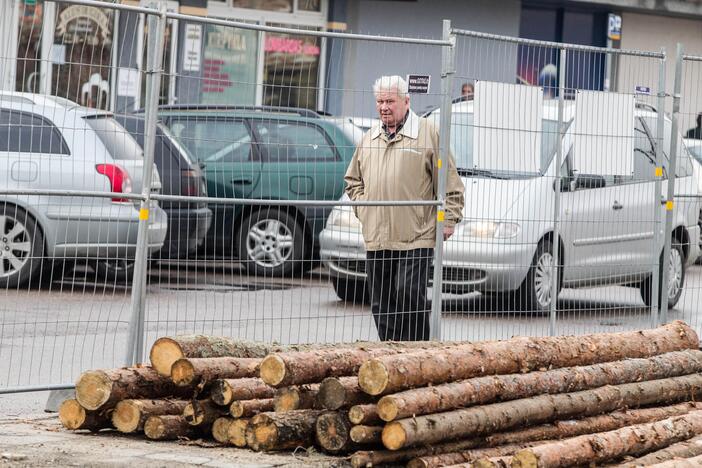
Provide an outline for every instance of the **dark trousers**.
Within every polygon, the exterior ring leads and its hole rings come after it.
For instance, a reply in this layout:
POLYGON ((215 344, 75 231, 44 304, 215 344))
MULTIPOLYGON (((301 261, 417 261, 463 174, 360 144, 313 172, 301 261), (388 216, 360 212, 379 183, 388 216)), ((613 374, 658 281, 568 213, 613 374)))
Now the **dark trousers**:
POLYGON ((366 270, 371 299, 371 309, 381 341, 414 341, 429 340, 430 334, 429 322, 430 318, 430 307, 427 300, 428 277, 433 257, 433 249, 423 248, 405 251, 395 251, 387 250, 367 252, 366 270))

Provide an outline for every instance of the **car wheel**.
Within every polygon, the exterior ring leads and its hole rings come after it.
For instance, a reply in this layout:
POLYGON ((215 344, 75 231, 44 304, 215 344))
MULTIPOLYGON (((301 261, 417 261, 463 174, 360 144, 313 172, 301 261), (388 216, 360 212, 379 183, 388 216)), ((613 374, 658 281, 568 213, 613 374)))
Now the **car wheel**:
POLYGON ((22 286, 32 281, 41 269, 43 259, 44 247, 42 234, 35 221, 26 211, 18 207, 9 205, 1 205, 0 210, 0 288, 12 288, 22 286))
MULTIPOLYGON (((551 299, 551 285, 554 261, 553 248, 552 241, 545 239, 539 243, 527 276, 519 289, 516 293, 516 298, 523 312, 533 312, 541 314, 547 313, 550 309, 551 299)), ((559 281, 558 290, 560 293, 562 277, 562 267, 559 273, 559 281)))
POLYGON ((104 259, 100 259, 93 262, 93 267, 98 278, 110 282, 115 282, 126 283, 131 281, 134 275, 135 261, 130 259, 108 258, 104 259))
MULTIPOLYGON (((676 242, 671 245, 670 254, 667 262, 662 262, 662 254, 659 270, 659 278, 662 278, 664 267, 668 275, 668 289, 667 294, 668 308, 673 308, 679 300, 683 291, 686 271, 685 270, 685 259, 682 245, 676 242)), ((653 278, 649 277, 640 284, 640 291, 642 299, 647 307, 651 307, 652 303, 652 286, 653 278)), ((660 296, 658 305, 661 305, 660 296)), ((659 287, 659 296, 660 294, 660 288, 662 281, 659 287)))
POLYGON ((303 228, 299 225, 295 218, 280 209, 269 208, 257 211, 248 216, 241 224, 237 238, 239 258, 243 261, 249 274, 260 276, 288 276, 311 268, 311 261, 307 263, 306 252, 310 251, 305 244, 303 228))
POLYGON ((356 280, 338 279, 332 279, 332 285, 337 296, 340 300, 357 305, 364 305, 369 303, 370 301, 365 281, 361 280, 356 280))

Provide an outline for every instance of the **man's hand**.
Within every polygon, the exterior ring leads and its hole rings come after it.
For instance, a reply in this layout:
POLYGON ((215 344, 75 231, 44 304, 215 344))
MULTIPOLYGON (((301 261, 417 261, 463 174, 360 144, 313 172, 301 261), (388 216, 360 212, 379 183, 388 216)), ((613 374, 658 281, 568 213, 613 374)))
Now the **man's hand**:
POLYGON ((443 229, 443 233, 444 241, 446 241, 453 235, 455 231, 455 227, 453 226, 444 226, 443 229))

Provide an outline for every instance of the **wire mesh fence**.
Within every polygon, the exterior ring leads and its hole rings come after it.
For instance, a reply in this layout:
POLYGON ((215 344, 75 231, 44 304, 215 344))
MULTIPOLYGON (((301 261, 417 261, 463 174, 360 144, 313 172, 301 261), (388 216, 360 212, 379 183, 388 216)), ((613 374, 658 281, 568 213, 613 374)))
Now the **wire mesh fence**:
POLYGON ((59 0, 24 6, 1 58, 5 88, 0 94, 0 380, 0 393, 69 382, 82 370, 144 361, 149 346, 159 336, 196 333, 287 343, 396 339, 472 340, 648 327, 662 319, 683 318, 694 324, 699 236, 696 167, 674 135, 677 115, 665 116, 665 54, 547 43, 454 30, 444 21, 441 39, 386 37, 331 32, 313 21, 291 29, 275 17, 209 18, 182 14, 168 1, 139 7, 88 0, 59 0), (676 173, 675 208, 666 212, 668 174, 676 173), (674 293, 668 309, 650 299, 670 285, 674 293), (658 273, 664 270, 686 272, 685 283, 658 273), (667 160, 673 141, 680 151, 675 165, 667 160))

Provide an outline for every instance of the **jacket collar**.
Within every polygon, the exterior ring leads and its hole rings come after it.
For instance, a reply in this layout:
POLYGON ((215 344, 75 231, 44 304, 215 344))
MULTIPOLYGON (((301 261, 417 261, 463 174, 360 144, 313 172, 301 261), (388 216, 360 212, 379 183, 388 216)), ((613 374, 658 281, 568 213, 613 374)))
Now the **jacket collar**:
MULTIPOLYGON (((417 139, 419 134, 419 117, 410 109, 406 120, 404 124, 398 133, 412 139, 417 139)), ((380 122, 371 129, 371 139, 375 139, 379 137, 383 133, 382 122, 380 122)))

